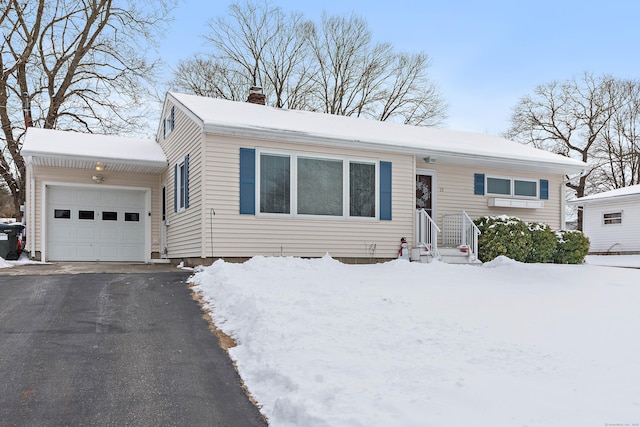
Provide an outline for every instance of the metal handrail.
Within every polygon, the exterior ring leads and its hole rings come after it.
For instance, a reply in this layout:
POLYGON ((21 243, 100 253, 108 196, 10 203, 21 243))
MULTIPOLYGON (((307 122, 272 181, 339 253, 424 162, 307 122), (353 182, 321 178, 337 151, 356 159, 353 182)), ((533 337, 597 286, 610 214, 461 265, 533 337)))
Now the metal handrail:
POLYGON ((478 237, 481 233, 479 229, 471 219, 467 213, 463 210, 462 239, 462 244, 466 246, 471 249, 474 256, 477 256, 478 252, 478 237), (465 225, 469 223, 469 226, 465 225))
POLYGON ((425 209, 418 209, 416 217, 416 246, 425 248, 431 252, 433 256, 438 257, 438 246, 437 248, 438 235, 441 231, 434 220, 428 214, 425 209))

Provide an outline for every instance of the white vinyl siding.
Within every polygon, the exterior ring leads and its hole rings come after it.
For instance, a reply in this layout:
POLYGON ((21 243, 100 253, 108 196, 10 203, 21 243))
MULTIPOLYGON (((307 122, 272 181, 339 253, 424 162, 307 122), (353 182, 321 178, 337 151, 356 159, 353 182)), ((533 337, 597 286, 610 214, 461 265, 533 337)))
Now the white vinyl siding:
POLYGON ((223 136, 207 135, 207 207, 215 207, 215 215, 207 215, 204 227, 207 232, 207 256, 246 257, 257 255, 288 255, 318 257, 327 253, 335 257, 375 257, 396 258, 401 237, 410 237, 413 229, 414 211, 411 207, 415 199, 413 156, 302 144, 294 144, 271 141, 259 141, 223 136), (241 147, 256 148, 256 162, 259 162, 259 153, 294 153, 300 157, 338 159, 374 165, 382 160, 393 163, 392 191, 393 203, 393 221, 381 221, 368 218, 365 222, 359 217, 330 217, 311 215, 290 216, 276 215, 239 215, 239 152, 241 147), (213 252, 212 245, 211 232, 213 236, 213 252))
POLYGON ((561 206, 561 199, 560 190, 564 176, 495 168, 473 167, 462 165, 450 165, 439 163, 428 164, 420 162, 416 168, 433 170, 436 174, 436 183, 433 190, 434 194, 436 219, 439 226, 442 222, 442 214, 459 213, 464 209, 472 219, 487 215, 493 216, 502 215, 514 216, 526 221, 547 223, 554 230, 562 229, 560 214, 561 206), (548 199, 544 201, 544 208, 535 209, 492 207, 488 206, 489 198, 497 196, 488 193, 482 196, 474 194, 474 174, 482 173, 489 177, 515 177, 519 180, 537 182, 541 179, 548 179, 548 199))
POLYGON ((203 173, 201 140, 203 135, 200 126, 184 114, 180 108, 174 108, 174 130, 165 138, 158 139, 167 157, 170 166, 163 175, 162 182, 166 185, 167 203, 167 245, 169 258, 180 258, 193 257, 198 258, 203 255, 201 243, 206 230, 201 229, 203 209, 201 196, 202 188, 201 174, 203 173), (189 208, 176 213, 173 207, 180 204, 180 197, 185 192, 175 191, 174 165, 184 163, 187 153, 189 157, 189 208), (173 201, 177 194, 178 200, 173 201))
POLYGON ((596 202, 585 203, 583 207, 583 231, 590 240, 590 252, 640 252, 640 196, 623 201, 613 201, 609 199, 596 202))

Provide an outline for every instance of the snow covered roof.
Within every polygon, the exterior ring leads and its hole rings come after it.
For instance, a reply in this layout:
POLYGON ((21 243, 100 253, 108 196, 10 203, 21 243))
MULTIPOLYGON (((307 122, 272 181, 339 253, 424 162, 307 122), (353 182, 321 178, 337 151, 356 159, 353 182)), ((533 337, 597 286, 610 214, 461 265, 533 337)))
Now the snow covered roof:
POLYGON ((610 201, 631 198, 635 198, 640 197, 640 184, 638 184, 595 194, 576 199, 569 202, 570 204, 574 204, 579 205, 585 203, 590 203, 602 201, 610 201))
POLYGON ((305 111, 282 109, 248 103, 175 93, 169 93, 167 99, 180 106, 209 133, 317 144, 408 153, 423 157, 429 157, 437 162, 476 165, 481 163, 502 166, 511 165, 516 169, 557 172, 562 173, 580 173, 588 167, 580 161, 521 144, 493 135, 424 127, 305 111))
POLYGON ((30 158, 33 164, 40 166, 62 167, 86 169, 94 169, 97 162, 104 163, 110 171, 157 173, 163 171, 167 166, 167 159, 161 147, 154 140, 129 138, 109 135, 104 135, 36 128, 28 128, 21 153, 26 158, 30 158))

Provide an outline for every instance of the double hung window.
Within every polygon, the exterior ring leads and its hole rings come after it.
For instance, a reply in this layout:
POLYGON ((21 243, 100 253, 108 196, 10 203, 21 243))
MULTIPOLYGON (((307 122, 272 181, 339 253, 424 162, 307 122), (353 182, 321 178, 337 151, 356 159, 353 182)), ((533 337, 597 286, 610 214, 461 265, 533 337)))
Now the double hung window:
POLYGON ((185 209, 189 207, 189 155, 186 155, 180 162, 175 164, 174 173, 174 211, 177 212, 185 209))

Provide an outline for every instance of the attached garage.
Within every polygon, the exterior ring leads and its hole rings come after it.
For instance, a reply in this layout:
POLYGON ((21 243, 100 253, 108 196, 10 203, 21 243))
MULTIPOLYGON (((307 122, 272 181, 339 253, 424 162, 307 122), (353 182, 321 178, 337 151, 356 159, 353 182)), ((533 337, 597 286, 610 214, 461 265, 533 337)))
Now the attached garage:
POLYGON ((153 140, 127 138, 32 128, 28 128, 22 151, 26 164, 27 194, 24 215, 27 239, 26 247, 32 259, 55 262, 77 261, 136 262, 166 262, 166 244, 161 229, 164 225, 161 198, 162 174, 167 168, 166 156, 159 145, 153 140))
POLYGON ((46 207, 47 257, 49 261, 145 261, 145 226, 146 218, 145 199, 146 195, 144 191, 121 189, 107 189, 91 187, 59 186, 47 186, 46 193, 47 209, 46 207))

